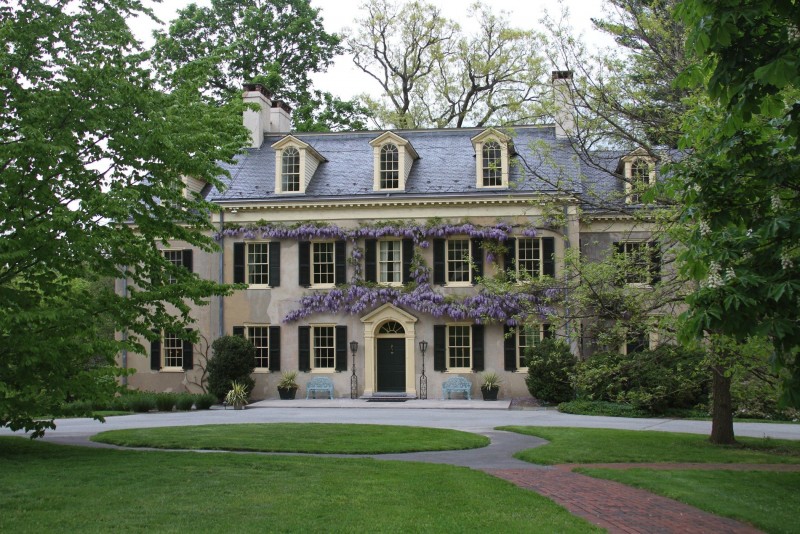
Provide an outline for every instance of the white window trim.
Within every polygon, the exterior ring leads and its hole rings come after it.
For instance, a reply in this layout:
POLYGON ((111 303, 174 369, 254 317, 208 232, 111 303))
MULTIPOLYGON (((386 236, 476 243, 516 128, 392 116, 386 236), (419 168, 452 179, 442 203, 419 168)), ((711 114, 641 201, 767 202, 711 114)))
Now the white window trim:
MULTIPOLYGON (((646 239, 628 239, 617 242, 622 245, 629 244, 637 244, 643 246, 648 252, 647 260, 648 262, 648 272, 649 274, 649 268, 651 268, 649 254, 649 241, 646 239)), ((652 284, 649 282, 628 282, 626 279, 625 286, 632 288, 648 289, 652 288, 652 284)), ((652 277, 648 274, 648 279, 652 280, 652 277)), ((625 256, 627 257, 627 252, 625 252, 625 256)))
MULTIPOLYGON (((249 329, 252 327, 261 327, 267 329, 267 355, 268 363, 271 356, 269 355, 270 350, 269 327, 273 325, 267 323, 244 323, 243 325, 245 338, 250 340, 250 334, 249 329)), ((254 373, 263 374, 267 374, 271 372, 268 367, 255 367, 254 373)))
POLYGON ((634 192, 633 175, 632 171, 634 163, 639 162, 645 162, 648 166, 648 187, 652 187, 656 181, 656 161, 651 157, 640 155, 631 155, 623 159, 624 165, 625 187, 625 200, 626 204, 640 204, 640 201, 634 201, 633 194, 642 195, 645 191, 634 192))
POLYGON ((275 168, 274 193, 282 195, 296 195, 305 194, 309 178, 308 174, 315 172, 318 164, 327 161, 324 157, 320 154, 310 145, 291 135, 288 135, 270 146, 275 150, 275 168), (291 147, 299 151, 300 160, 299 177, 299 191, 283 191, 282 184, 282 171, 283 151, 291 147), (313 169, 308 169, 308 165, 312 165, 313 169))
POLYGON ((254 284, 249 283, 250 277, 250 268, 251 264, 249 260, 249 246, 252 244, 267 244, 267 250, 268 261, 267 266, 267 276, 269 279, 269 273, 271 261, 271 258, 269 254, 269 244, 272 241, 266 240, 251 240, 249 241, 245 241, 245 280, 248 285, 248 289, 270 289, 272 288, 271 284, 254 284))
POLYGON ((310 324, 309 338, 310 352, 309 356, 310 362, 310 372, 316 374, 332 374, 336 373, 336 323, 320 323, 318 324, 310 324), (326 328, 328 327, 333 329, 333 341, 334 361, 332 367, 316 367, 315 362, 316 361, 315 354, 315 338, 316 340, 315 331, 318 328, 326 328))
POLYGON ((455 322, 453 323, 446 323, 445 336, 445 359, 446 373, 460 374, 473 373, 472 367, 474 359, 474 347, 472 327, 474 323, 464 322, 455 322), (450 327, 468 327, 469 337, 469 367, 450 367, 450 327))
POLYGON ((409 141, 388 130, 368 143, 373 147, 373 190, 383 192, 404 192, 406 188, 406 179, 411 170, 414 161, 420 158, 418 154, 409 141), (381 188, 381 151, 384 146, 389 144, 394 144, 398 151, 398 188, 381 188))
POLYGON ((493 128, 489 128, 471 139, 475 151, 476 169, 476 188, 488 190, 509 189, 509 146, 511 141, 510 137, 493 128), (484 145, 492 141, 496 142, 500 145, 501 153, 501 185, 489 186, 483 184, 483 149, 484 145))
POLYGON ((515 262, 515 273, 517 277, 517 284, 522 284, 523 282, 522 278, 524 273, 525 278, 530 277, 530 279, 540 279, 544 278, 544 249, 542 240, 542 236, 529 237, 521 236, 516 236, 516 255, 514 260, 515 262), (539 255, 538 259, 539 263, 539 272, 537 278, 522 272, 521 266, 520 255, 521 248, 520 243, 521 240, 534 240, 538 241, 539 247, 539 255))
POLYGON ((309 266, 310 288, 317 289, 333 289, 336 285, 336 246, 335 241, 329 240, 314 240, 310 242, 309 249, 309 266), (333 271, 334 283, 314 283, 315 276, 314 269, 315 264, 314 257, 314 246, 317 244, 323 244, 328 243, 332 244, 333 264, 333 271))
POLYGON ((472 270, 473 261, 472 240, 468 237, 452 237, 445 240, 445 287, 473 287, 473 268, 472 270), (450 271, 449 266, 451 261, 449 256, 450 244, 453 241, 467 241, 468 245, 468 260, 467 258, 468 277, 468 281, 450 281, 450 271))
MULTIPOLYGON (((174 264, 172 258, 168 257, 168 253, 173 253, 180 252, 180 263, 177 265, 181 267, 183 266, 183 252, 188 249, 179 248, 181 249, 174 248, 162 249, 161 250, 163 257, 174 264)), ((169 275, 167 281, 169 285, 177 283, 177 279, 169 275)))
MULTIPOLYGON (((646 341, 647 348, 650 350, 654 350, 658 346, 659 340, 659 336, 657 332, 650 331, 646 333, 647 338, 646 341)), ((627 336, 621 345, 618 352, 623 355, 628 355, 627 346, 628 345, 627 336)))
MULTIPOLYGON (((521 327, 518 326, 514 332, 515 338, 515 346, 517 358, 516 357, 517 373, 526 374, 528 373, 528 366, 521 366, 521 361, 524 356, 521 350, 520 340, 519 336, 521 327)), ((550 323, 538 323, 537 326, 539 330, 539 343, 544 339, 545 328, 550 327, 550 323)), ((535 325, 528 325, 531 328, 535 325)))
POLYGON ((166 343, 166 331, 161 331, 161 368, 158 372, 176 373, 178 372, 183 373, 186 371, 183 368, 183 341, 180 337, 176 338, 180 341, 181 359, 181 366, 166 366, 166 352, 167 348, 166 343))
POLYGON ((377 271, 376 276, 379 285, 389 287, 399 287, 403 285, 402 276, 403 278, 403 244, 402 239, 392 239, 389 238, 385 239, 379 239, 375 248, 376 258, 376 269, 377 271), (400 281, 394 282, 380 282, 381 274, 381 243, 386 243, 388 242, 395 242, 399 244, 399 259, 394 263, 398 263, 399 269, 400 281))

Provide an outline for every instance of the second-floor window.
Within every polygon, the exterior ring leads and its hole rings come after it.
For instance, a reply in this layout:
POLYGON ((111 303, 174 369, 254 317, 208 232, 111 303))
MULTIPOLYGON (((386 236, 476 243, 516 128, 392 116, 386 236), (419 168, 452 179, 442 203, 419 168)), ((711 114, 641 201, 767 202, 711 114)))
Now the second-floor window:
POLYGON ((446 277, 447 283, 451 283, 470 282, 470 239, 451 239, 447 241, 446 277))
POLYGON ((535 279, 545 276, 555 276, 555 237, 520 237, 507 242, 507 251, 505 255, 505 267, 506 271, 517 276, 518 280, 529 278, 535 279))
POLYGON ((378 244, 379 251, 378 266, 378 280, 380 283, 393 284, 398 284, 402 282, 401 277, 402 258, 401 257, 401 240, 392 240, 390 241, 380 241, 378 244))
POLYGON ((269 243, 247 243, 247 283, 253 285, 269 285, 269 243))
POLYGON ((289 147, 282 151, 281 184, 283 192, 300 192, 300 153, 295 147, 289 147))
POLYGON ((483 274, 483 262, 482 243, 480 239, 458 238, 451 238, 447 239, 433 239, 434 268, 433 273, 433 282, 438 285, 453 285, 474 284, 483 274))
POLYGON ((335 284, 335 269, 334 246, 334 242, 312 242, 312 284, 317 285, 324 285, 335 284))
POLYGON ((660 247, 657 242, 634 241, 627 241, 614 243, 617 253, 623 257, 622 274, 622 282, 633 285, 651 285, 660 281, 661 263, 660 247))
POLYGON ((234 265, 233 274, 233 283, 246 283, 261 289, 280 286, 280 241, 271 241, 269 242, 238 242, 233 244, 233 261, 234 265))

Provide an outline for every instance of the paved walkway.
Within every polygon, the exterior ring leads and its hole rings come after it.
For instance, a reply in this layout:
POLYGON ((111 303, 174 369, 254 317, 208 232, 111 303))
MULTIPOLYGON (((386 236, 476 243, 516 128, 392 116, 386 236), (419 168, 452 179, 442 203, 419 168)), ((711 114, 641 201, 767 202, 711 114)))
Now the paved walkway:
MULTIPOLYGON (((580 427, 703 433, 710 432, 710 422, 661 419, 634 419, 567 415, 553 410, 508 410, 508 403, 487 403, 480 401, 412 401, 404 403, 366 403, 344 399, 332 401, 297 401, 290 406, 279 401, 264 401, 242 411, 222 410, 144 414, 109 418, 105 424, 86 419, 57 420, 58 429, 47 433, 45 440, 64 444, 102 446, 89 441, 90 436, 104 430, 188 425, 281 422, 308 422, 390 424, 458 429, 490 436, 491 444, 486 448, 470 450, 377 455, 375 459, 442 463, 478 469, 550 498, 573 513, 613 533, 710 532, 748 533, 759 531, 735 521, 715 516, 679 502, 610 481, 597 479, 571 472, 575 465, 549 466, 534 465, 512 458, 515 452, 547 443, 539 438, 494 430, 495 426, 508 425, 580 427)), ((794 439, 800 439, 800 425, 737 423, 735 427, 737 435, 794 439)), ((800 466, 762 466, 687 464, 592 464, 591 467, 629 468, 634 467, 663 468, 769 469, 784 471, 799 471, 800 466)), ((0 435, 13 434, 6 429, 0 429, 0 435)))

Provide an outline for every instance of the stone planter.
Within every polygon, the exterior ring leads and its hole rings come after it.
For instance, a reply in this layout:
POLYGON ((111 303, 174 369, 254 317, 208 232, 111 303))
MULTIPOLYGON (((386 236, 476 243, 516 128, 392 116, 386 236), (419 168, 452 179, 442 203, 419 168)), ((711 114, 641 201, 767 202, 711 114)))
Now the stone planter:
POLYGON ((297 387, 288 389, 282 388, 278 388, 279 398, 282 400, 291 400, 295 399, 296 392, 298 388, 297 387))
POLYGON ((481 390, 483 397, 484 401, 496 401, 498 397, 499 388, 486 388, 482 387, 481 390))

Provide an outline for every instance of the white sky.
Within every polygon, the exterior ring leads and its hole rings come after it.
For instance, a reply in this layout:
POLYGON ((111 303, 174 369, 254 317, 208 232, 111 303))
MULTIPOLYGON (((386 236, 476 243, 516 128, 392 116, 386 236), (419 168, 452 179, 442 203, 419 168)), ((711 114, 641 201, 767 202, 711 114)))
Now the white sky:
MULTIPOLYGON (((315 87, 347 100, 360 92, 379 96, 381 91, 378 83, 356 68, 349 56, 339 56, 328 71, 313 77, 315 87)), ((546 10, 556 17, 560 8, 558 0, 491 0, 491 6, 494 12, 507 11, 512 25, 525 29, 541 29, 539 22, 546 10)), ((359 8, 365 0, 311 0, 312 6, 319 8, 325 29, 331 33, 340 33, 343 28, 354 26, 354 19, 364 17, 359 8)), ((570 12, 570 22, 575 29, 586 34, 591 42, 603 43, 603 38, 592 34, 591 19, 602 16, 602 0, 563 0, 570 12)), ((473 0, 426 0, 441 8, 444 16, 454 20, 468 31, 475 28, 474 22, 467 18, 467 9, 473 0)), ((177 10, 191 4, 191 0, 163 0, 162 4, 144 3, 153 8, 159 18, 166 23, 174 18, 177 10)), ((152 43, 151 32, 157 27, 150 21, 138 20, 131 24, 136 36, 148 46, 152 43)), ((194 0, 199 5, 210 5, 209 0, 194 0)))

